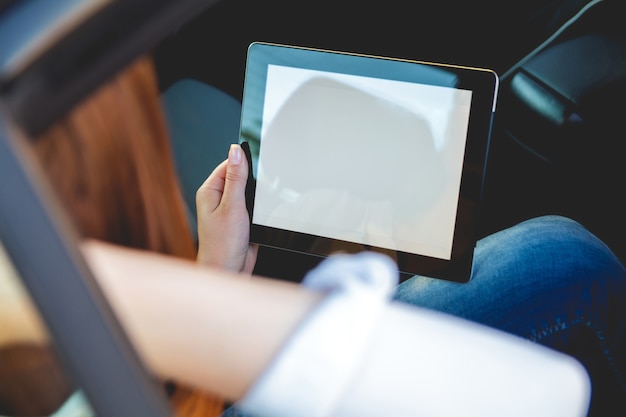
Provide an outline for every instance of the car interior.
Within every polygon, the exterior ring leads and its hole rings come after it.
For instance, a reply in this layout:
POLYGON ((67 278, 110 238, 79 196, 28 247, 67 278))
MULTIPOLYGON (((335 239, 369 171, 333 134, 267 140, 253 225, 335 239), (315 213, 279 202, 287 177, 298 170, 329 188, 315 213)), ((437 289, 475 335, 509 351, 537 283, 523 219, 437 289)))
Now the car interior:
MULTIPOLYGON (((8 113, 24 126, 37 130, 54 118, 90 87, 136 54, 139 47, 153 52, 178 173, 193 224, 195 220, 195 191, 217 164, 226 158, 229 144, 238 140, 246 51, 251 42, 260 41, 372 55, 494 69, 501 81, 488 158, 478 238, 541 214, 561 214, 579 221, 609 245, 622 262, 626 262, 626 199, 622 198, 626 167, 622 162, 621 141, 626 131, 622 119, 626 111, 626 34, 621 3, 616 0, 530 0, 511 4, 491 0, 406 3, 400 0, 366 3, 353 0, 322 0, 304 3, 281 0, 246 0, 184 1, 190 6, 183 11, 167 8, 168 1, 136 1, 141 7, 108 38, 112 43, 98 44, 99 58, 66 67, 86 77, 73 79, 57 78, 53 82, 69 82, 62 92, 42 90, 31 96, 25 88, 26 95, 11 96, 14 83, 3 83, 0 93, 11 109, 8 113), (159 33, 158 41, 140 37, 120 47, 139 15, 152 23, 146 33, 159 33), (156 2, 163 7, 148 18, 137 11, 151 9, 156 2), (20 112, 29 105, 46 110, 20 112), (64 103, 58 109, 49 104, 54 102, 64 103)), ((121 352, 110 346, 111 363, 129 372, 117 375, 128 382, 93 406, 105 415, 160 415, 166 409, 152 389, 137 360, 96 290, 80 308, 91 312, 98 329, 129 349, 121 352), (115 402, 121 409, 108 409, 115 402)), ((254 273, 273 278, 298 281, 322 259, 315 256, 262 247, 254 273)), ((59 248, 53 260, 69 270, 67 285, 84 292, 85 272, 75 258, 71 241, 57 241, 64 232, 56 229, 58 220, 47 209, 30 213, 47 225, 51 238, 39 242, 42 251, 51 245, 59 248)), ((8 205, 0 214, 0 240, 22 275, 41 274, 53 264, 30 265, 30 260, 18 254, 27 243, 13 242, 14 229, 33 227, 10 219, 9 213, 17 208, 8 205)), ((48 207, 49 202, 29 187, 34 180, 20 164, 18 150, 1 149, 0 172, 9 173, 9 165, 20 175, 1 181, 36 208, 48 207)), ((99 398, 97 384, 117 384, 110 379, 94 380, 102 367, 83 368, 80 360, 90 353, 76 350, 76 358, 64 358, 91 398, 99 398)), ((67 50, 94 44, 76 35, 67 50)), ((21 1, 1 0, 0 17, 21 1)), ((21 80, 37 80, 42 74, 33 72, 21 80)), ((111 25, 111 16, 106 16, 98 24, 111 25)), ((48 322, 55 337, 66 339, 48 322)), ((7 64, 0 53, 0 64, 7 64)))
MULTIPOLYGON (((520 2, 513 4, 484 0, 472 2, 453 1, 421 3, 416 9, 398 0, 367 6, 353 0, 319 1, 314 5, 297 6, 287 1, 228 0, 218 4, 157 45, 154 54, 173 139, 173 145, 191 213, 195 212, 194 192, 211 170, 209 166, 223 160, 228 144, 237 140, 247 46, 255 40, 380 56, 489 68, 500 76, 500 88, 491 139, 484 189, 479 238, 529 218, 544 214, 561 214, 578 220, 607 243, 623 261, 626 256, 624 205, 621 190, 624 175, 619 142, 624 130, 621 120, 626 82, 626 32, 621 21, 620 3, 613 0, 568 0, 520 2), (218 110, 199 115, 191 122, 182 118, 202 102, 218 104, 218 110), (209 146, 198 136, 203 126, 218 122, 216 137, 209 146)), ((320 259, 306 255, 262 248, 257 268, 259 274, 284 279, 297 280, 320 259)))

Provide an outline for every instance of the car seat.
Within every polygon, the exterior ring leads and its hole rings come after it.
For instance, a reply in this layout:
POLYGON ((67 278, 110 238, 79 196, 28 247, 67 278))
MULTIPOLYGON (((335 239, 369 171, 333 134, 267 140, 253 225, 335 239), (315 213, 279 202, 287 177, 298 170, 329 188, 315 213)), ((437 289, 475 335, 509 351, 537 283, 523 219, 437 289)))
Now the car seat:
POLYGON ((185 78, 175 82, 162 93, 162 102, 170 136, 175 165, 180 181, 192 228, 197 237, 196 207, 195 196, 197 190, 217 165, 227 158, 230 143, 238 143, 241 103, 226 93, 206 83, 189 78, 185 78))

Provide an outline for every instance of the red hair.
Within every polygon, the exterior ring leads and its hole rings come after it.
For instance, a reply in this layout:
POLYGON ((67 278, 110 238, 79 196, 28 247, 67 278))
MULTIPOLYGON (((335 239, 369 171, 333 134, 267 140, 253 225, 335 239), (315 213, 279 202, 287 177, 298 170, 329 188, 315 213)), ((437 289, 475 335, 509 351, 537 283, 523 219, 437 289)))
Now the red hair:
POLYGON ((186 209, 173 164, 166 126, 160 105, 155 73, 150 59, 145 58, 139 60, 77 107, 65 118, 34 140, 35 150, 49 179, 75 221, 81 235, 122 245, 190 258, 195 258, 195 246, 189 226, 186 209))

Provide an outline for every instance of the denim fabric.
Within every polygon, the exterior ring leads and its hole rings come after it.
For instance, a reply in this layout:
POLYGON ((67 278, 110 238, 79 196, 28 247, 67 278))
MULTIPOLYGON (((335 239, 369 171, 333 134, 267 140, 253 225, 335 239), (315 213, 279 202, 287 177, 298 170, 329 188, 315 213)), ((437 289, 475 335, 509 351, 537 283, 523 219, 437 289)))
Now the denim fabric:
POLYGON ((545 216, 529 220, 480 240, 477 244, 471 279, 468 283, 461 284, 423 277, 413 277, 398 286, 395 300, 456 315, 512 333, 574 356, 584 364, 592 378, 592 415, 626 415, 624 400, 626 396, 626 274, 623 266, 607 246, 577 222, 558 216, 545 216))

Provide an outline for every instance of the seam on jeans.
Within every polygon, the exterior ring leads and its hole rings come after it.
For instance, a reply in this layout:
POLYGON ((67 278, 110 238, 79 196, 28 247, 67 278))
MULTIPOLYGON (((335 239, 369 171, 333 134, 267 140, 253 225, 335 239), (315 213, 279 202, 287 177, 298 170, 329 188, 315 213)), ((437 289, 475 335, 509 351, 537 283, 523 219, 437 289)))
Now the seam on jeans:
POLYGON ((599 343, 603 354, 613 372, 616 377, 621 388, 626 391, 626 384, 623 376, 615 364, 613 357, 606 346, 604 332, 593 324, 592 320, 586 316, 581 316, 567 322, 563 322, 558 318, 556 323, 543 328, 537 332, 532 332, 528 339, 534 342, 539 342, 546 337, 569 329, 573 325, 581 324, 592 331, 599 343))

